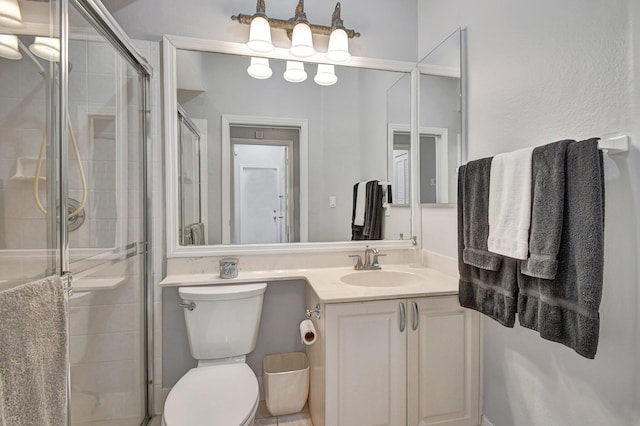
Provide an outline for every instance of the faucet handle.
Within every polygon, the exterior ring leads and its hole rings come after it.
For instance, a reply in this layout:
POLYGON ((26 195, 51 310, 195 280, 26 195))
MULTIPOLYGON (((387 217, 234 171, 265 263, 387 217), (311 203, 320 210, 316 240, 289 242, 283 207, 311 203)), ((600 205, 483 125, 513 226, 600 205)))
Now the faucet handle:
POLYGON ((374 254, 373 263, 372 261, 372 266, 380 266, 378 260, 379 257, 383 257, 387 255, 388 254, 381 254, 377 253, 379 254, 374 254))
POLYGON ((362 257, 361 255, 355 254, 354 255, 350 255, 347 257, 353 258, 357 258, 357 261, 355 267, 354 265, 354 269, 358 270, 363 268, 362 257))

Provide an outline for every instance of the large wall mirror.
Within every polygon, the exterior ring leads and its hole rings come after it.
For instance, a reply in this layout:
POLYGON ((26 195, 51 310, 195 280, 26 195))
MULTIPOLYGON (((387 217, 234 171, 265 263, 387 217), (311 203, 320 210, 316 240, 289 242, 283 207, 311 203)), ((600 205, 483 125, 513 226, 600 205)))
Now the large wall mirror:
POLYGON ((422 204, 452 205, 456 203, 457 185, 457 168, 466 161, 466 118, 464 113, 466 76, 464 64, 465 30, 458 29, 441 43, 418 63, 419 77, 419 199, 422 204))
MULTIPOLYGON (((193 245, 195 241, 203 244, 208 253, 250 253, 266 249, 284 251, 307 249, 360 248, 374 240, 379 247, 409 247, 414 234, 416 215, 408 208, 410 195, 401 188, 396 189, 390 172, 389 125, 399 125, 407 140, 411 123, 411 76, 416 64, 353 58, 349 66, 335 66, 336 83, 327 87, 314 82, 318 63, 304 63, 307 79, 297 84, 283 79, 289 53, 276 49, 269 59, 270 77, 258 80, 247 73, 252 58, 244 45, 166 36, 164 40, 165 124, 167 139, 167 198, 168 254, 174 256, 201 254, 205 249, 193 245), (188 181, 185 171, 196 177, 195 170, 186 168, 181 160, 178 139, 177 104, 185 118, 197 128, 191 133, 200 134, 198 122, 206 126, 206 150, 200 149, 200 155, 206 155, 199 172, 208 189, 199 198, 191 193, 189 202, 180 199, 199 186, 183 187, 188 181), (379 195, 384 208, 364 242, 354 232, 354 197, 361 182, 371 182, 361 188, 379 195), (195 206, 197 199, 202 206, 201 216, 192 213, 193 223, 180 223, 178 217, 186 218, 187 206, 195 206), (202 237, 184 236, 187 227, 203 233, 202 237), (394 196, 403 203, 394 203, 394 196)), ((195 136, 188 139, 193 154, 195 136)), ((191 158, 189 163, 194 166, 199 162, 191 158)))

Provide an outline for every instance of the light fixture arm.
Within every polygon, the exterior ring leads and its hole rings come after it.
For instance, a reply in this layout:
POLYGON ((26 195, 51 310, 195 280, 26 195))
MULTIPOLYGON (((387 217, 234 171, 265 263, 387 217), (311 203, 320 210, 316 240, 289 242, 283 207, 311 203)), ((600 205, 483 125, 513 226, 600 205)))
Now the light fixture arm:
MULTIPOLYGON (((266 18, 272 28, 283 29, 290 35, 296 23, 301 21, 306 21, 306 15, 304 12, 303 0, 300 0, 296 8, 296 16, 288 20, 279 19, 267 17, 265 13, 266 9, 265 0, 257 0, 256 13, 253 15, 239 14, 231 16, 231 19, 241 24, 250 25, 255 16, 262 16, 266 18)), ((308 23, 312 33, 316 34, 329 36, 335 28, 340 28, 344 30, 349 38, 360 37, 360 33, 352 29, 348 29, 344 28, 343 22, 340 16, 341 7, 339 2, 338 2, 332 15, 332 26, 327 26, 317 25, 308 23)))

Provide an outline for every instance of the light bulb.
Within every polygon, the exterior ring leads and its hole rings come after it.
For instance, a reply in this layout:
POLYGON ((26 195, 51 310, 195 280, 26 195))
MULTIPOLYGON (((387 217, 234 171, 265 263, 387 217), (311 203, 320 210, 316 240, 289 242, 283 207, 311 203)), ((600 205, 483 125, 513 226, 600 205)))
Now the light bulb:
POLYGON ((0 34, 0 57, 13 60, 18 60, 22 58, 22 55, 19 50, 18 43, 18 39, 16 35, 0 34))
POLYGON ((3 26, 12 28, 23 27, 21 13, 17 0, 0 0, 0 26, 3 26))
POLYGON ((348 44, 348 36, 345 30, 340 28, 332 30, 329 40, 328 49, 326 56, 331 62, 344 63, 349 61, 351 57, 348 44))
POLYGON ((315 50, 313 46, 312 33, 309 25, 305 22, 299 22, 294 26, 292 37, 292 44, 290 50, 291 55, 302 58, 313 56, 315 54, 315 50))
POLYGON ((265 58, 252 57, 250 65, 247 69, 248 74, 252 77, 258 79, 266 79, 272 76, 272 71, 269 65, 269 59, 265 58))
POLYGON ((296 83, 305 81, 307 78, 307 74, 304 69, 304 65, 302 62, 292 61, 287 61, 286 66, 286 70, 283 75, 284 79, 290 82, 296 83))
POLYGON ((255 16, 251 22, 249 40, 247 45, 251 50, 264 53, 272 51, 274 47, 271 41, 271 37, 270 26, 266 18, 259 16, 255 16))
POLYGON ((335 84, 337 81, 337 77, 335 74, 335 70, 334 65, 328 64, 318 64, 317 72, 313 80, 318 84, 324 86, 329 86, 335 84))
POLYGON ((36 36, 33 44, 29 45, 29 50, 36 55, 41 58, 50 61, 56 62, 60 61, 60 38, 44 37, 40 37, 36 36))

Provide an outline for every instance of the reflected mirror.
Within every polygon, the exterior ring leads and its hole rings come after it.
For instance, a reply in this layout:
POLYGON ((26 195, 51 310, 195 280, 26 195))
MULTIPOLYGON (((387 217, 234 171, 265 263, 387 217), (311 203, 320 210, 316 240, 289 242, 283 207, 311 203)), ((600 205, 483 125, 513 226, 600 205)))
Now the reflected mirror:
POLYGON ((176 53, 176 99, 182 109, 182 115, 196 125, 178 127, 180 154, 179 188, 180 226, 179 244, 264 244, 349 241, 353 239, 398 240, 411 238, 411 209, 396 207, 392 200, 397 190, 400 204, 408 205, 408 180, 393 182, 389 170, 389 148, 387 143, 389 124, 403 125, 404 143, 398 135, 398 151, 405 145, 409 133, 411 80, 408 73, 375 69, 335 66, 336 84, 325 86, 315 83, 318 64, 305 63, 306 80, 295 83, 283 78, 288 62, 272 58, 267 61, 271 76, 262 80, 249 75, 250 56, 178 49, 176 53), (363 223, 358 221, 362 212, 356 208, 358 197, 372 197, 380 206, 373 215, 365 211, 363 223), (208 128, 206 142, 197 139, 204 125, 208 128), (201 198, 196 195, 198 183, 201 188, 201 198), (202 159, 198 168, 198 151, 202 159))
POLYGON ((424 204, 456 204, 457 184, 457 169, 463 162, 466 157, 463 109, 464 69, 462 61, 464 30, 458 29, 418 63, 419 78, 419 201, 424 204))

